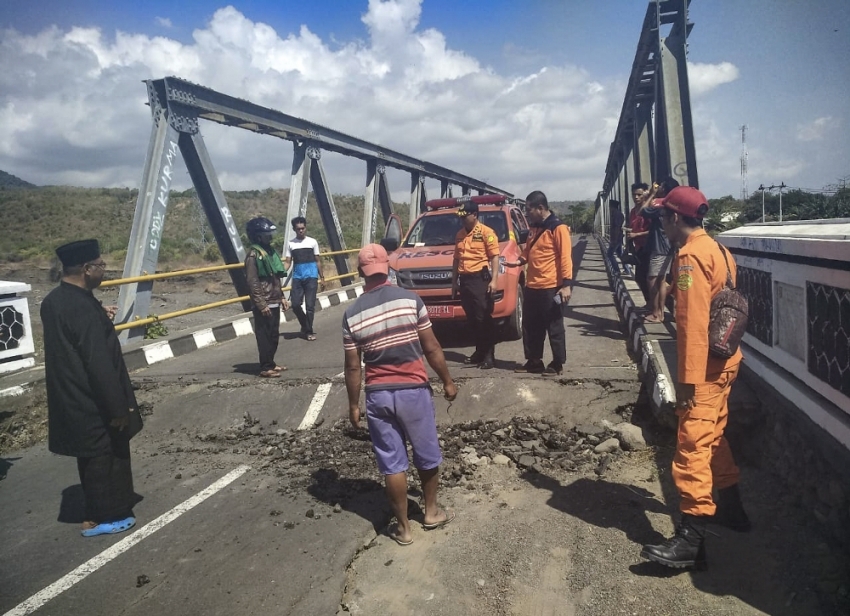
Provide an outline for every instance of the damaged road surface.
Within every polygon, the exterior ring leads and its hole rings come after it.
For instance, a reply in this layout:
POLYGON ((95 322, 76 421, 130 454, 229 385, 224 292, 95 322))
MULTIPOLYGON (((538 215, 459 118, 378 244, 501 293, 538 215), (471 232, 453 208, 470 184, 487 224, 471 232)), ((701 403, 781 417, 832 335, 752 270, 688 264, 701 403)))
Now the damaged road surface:
MULTIPOLYGON (((439 411, 443 454, 441 502, 458 514, 452 523, 437 531, 422 530, 416 479, 410 477, 414 543, 402 548, 384 534, 390 517, 365 430, 353 430, 343 418, 344 386, 333 381, 319 427, 299 432, 300 416, 281 410, 280 403, 308 408, 318 383, 219 381, 203 387, 196 383, 144 384, 139 392, 148 425, 133 447, 137 491, 146 498, 135 508, 141 528, 244 464, 252 470, 46 603, 36 614, 157 614, 178 611, 188 614, 681 614, 829 614, 832 594, 822 591, 842 565, 790 512, 773 512, 770 493, 778 489, 763 471, 744 469, 747 503, 757 528, 745 536, 714 526, 708 542, 710 565, 708 572, 674 572, 639 560, 640 545, 669 535, 674 498, 668 475, 672 435, 654 432, 641 419, 641 406, 625 404, 591 422, 587 408, 608 389, 613 397, 639 393, 634 383, 553 382, 542 378, 504 378, 519 397, 535 392, 539 400, 563 400, 556 409, 548 401, 532 414, 455 422, 449 419, 486 390, 512 406, 508 392, 477 374, 461 382, 461 394, 449 412, 439 411), (781 545, 774 540, 778 531, 786 538, 781 545)), ((69 461, 42 453, 15 463, 0 489, 20 493, 10 509, 3 500, 3 610, 15 607, 26 590, 36 591, 123 539, 121 535, 87 542, 77 535, 73 517, 76 477, 69 461), (25 489, 16 479, 38 468, 58 471, 25 489)))
POLYGON ((0 487, 0 614, 158 615, 379 614, 461 615, 758 614, 820 615, 848 613, 847 557, 825 542, 787 501, 768 468, 742 468, 742 494, 755 529, 747 535, 712 526, 707 541, 709 568, 706 572, 671 571, 639 559, 641 545, 668 537, 678 501, 669 474, 674 436, 648 423, 636 369, 628 357, 597 253, 581 262, 567 327, 568 365, 560 378, 513 374, 512 368, 523 361, 521 342, 498 344, 495 370, 483 371, 462 364, 470 349, 460 336, 442 335, 449 367, 460 388, 457 399, 449 406, 435 384, 435 402, 444 456, 439 500, 458 515, 448 526, 428 532, 422 529, 417 480, 411 475, 409 498, 414 542, 402 548, 385 535, 390 516, 366 432, 348 426, 339 329, 341 306, 316 314, 317 342, 302 340, 291 323, 284 324, 278 362, 289 366, 280 380, 257 379, 254 339, 244 337, 151 366, 132 374, 147 426, 132 442, 138 527, 121 535, 81 539, 82 501, 74 460, 51 455, 38 437, 44 417, 43 387, 3 404, 18 423, 4 446, 0 487))

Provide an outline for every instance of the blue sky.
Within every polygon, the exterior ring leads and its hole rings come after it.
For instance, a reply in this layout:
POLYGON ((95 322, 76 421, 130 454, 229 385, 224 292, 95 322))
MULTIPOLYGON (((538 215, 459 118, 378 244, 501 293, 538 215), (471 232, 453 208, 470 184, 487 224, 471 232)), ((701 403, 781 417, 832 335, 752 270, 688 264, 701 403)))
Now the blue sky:
MULTIPOLYGON (((613 136, 647 3, 637 0, 488 0, 400 0, 192 2, 108 2, 100 0, 3 0, 0 21, 0 168, 38 184, 138 186, 151 127, 141 80, 173 74, 326 125, 482 179, 521 195, 540 187, 554 199, 591 199, 601 187, 608 148, 613 136)), ((850 3, 845 0, 781 1, 693 0, 689 15, 695 26, 688 42, 700 187, 711 197, 740 193, 740 125, 748 124, 749 191, 764 183, 818 189, 850 175, 850 3)), ((205 124, 201 127, 226 190, 289 185, 290 145, 205 124)), ((365 173, 356 162, 326 158, 333 192, 360 193, 365 173)), ((407 191, 405 177, 390 177, 393 193, 407 191)))

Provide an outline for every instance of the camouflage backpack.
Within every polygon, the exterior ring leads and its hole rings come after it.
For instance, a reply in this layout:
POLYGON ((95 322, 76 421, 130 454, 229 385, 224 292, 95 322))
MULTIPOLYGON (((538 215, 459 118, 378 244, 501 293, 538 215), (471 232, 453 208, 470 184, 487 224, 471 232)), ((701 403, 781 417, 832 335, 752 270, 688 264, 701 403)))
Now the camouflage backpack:
POLYGON ((736 289, 732 281, 731 273, 725 248, 718 243, 726 265, 727 273, 726 286, 712 298, 710 306, 709 329, 708 333, 709 351, 713 354, 722 358, 731 358, 737 351, 747 327, 748 317, 748 299, 736 289))

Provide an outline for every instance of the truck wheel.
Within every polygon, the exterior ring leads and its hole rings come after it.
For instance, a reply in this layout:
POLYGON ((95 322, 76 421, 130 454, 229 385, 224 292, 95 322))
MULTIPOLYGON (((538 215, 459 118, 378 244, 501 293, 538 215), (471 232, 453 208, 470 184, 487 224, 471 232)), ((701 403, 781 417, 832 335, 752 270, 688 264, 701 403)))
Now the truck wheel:
POLYGON ((505 336, 507 340, 522 340, 523 304, 523 293, 521 285, 517 285, 516 304, 515 309, 505 326, 505 336))

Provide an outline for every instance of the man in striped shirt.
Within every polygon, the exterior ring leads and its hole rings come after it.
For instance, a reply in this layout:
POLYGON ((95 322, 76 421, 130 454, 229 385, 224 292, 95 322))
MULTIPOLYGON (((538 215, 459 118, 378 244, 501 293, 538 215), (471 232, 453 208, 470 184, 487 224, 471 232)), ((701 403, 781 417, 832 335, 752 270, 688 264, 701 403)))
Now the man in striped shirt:
POLYGON ((443 383, 444 397, 450 401, 455 400, 457 389, 449 373, 441 347, 433 332, 426 307, 418 295, 388 283, 388 255, 382 245, 370 244, 361 249, 358 259, 358 271, 365 280, 364 293, 345 312, 343 319, 343 343, 345 354, 345 380, 349 403, 349 420, 355 428, 360 428, 361 357, 365 366, 365 391, 366 415, 372 444, 379 470, 385 477, 387 495, 398 523, 388 534, 400 545, 409 545, 413 540, 407 513, 407 471, 409 465, 405 441, 411 442, 414 462, 419 474, 425 501, 424 528, 428 530, 442 527, 453 519, 454 513, 441 510, 436 502, 441 458, 432 393, 424 362, 425 358, 443 383))

